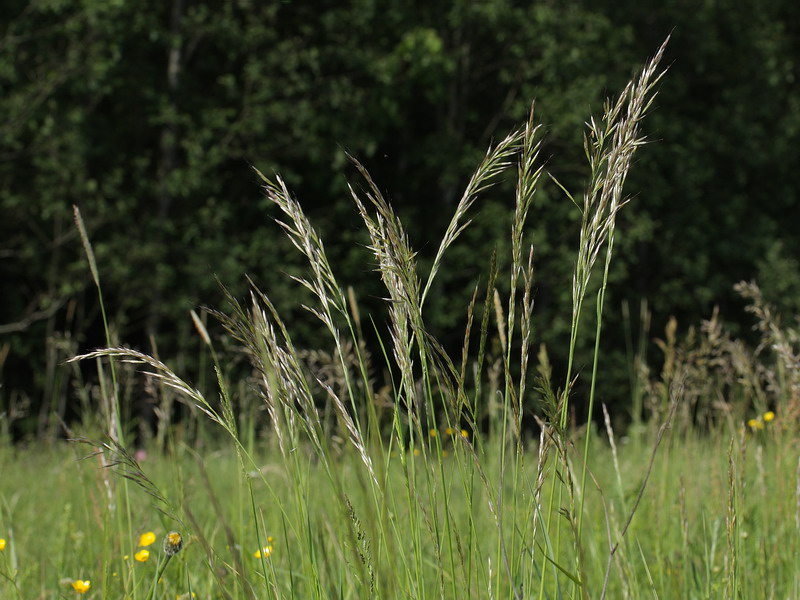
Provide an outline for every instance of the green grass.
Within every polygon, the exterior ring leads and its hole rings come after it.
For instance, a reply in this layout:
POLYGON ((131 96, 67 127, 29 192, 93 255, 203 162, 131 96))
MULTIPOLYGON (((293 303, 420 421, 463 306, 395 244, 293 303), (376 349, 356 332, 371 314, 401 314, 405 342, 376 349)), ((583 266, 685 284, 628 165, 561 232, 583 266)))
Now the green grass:
MULTIPOLYGON (((407 547, 381 548, 381 516, 375 514, 358 453, 346 448, 335 463, 358 521, 354 537, 352 519, 344 516, 322 466, 307 453, 300 458, 305 506, 297 506, 291 477, 278 448, 265 445, 254 450, 261 474, 245 480, 233 450, 206 451, 203 463, 211 484, 208 488, 190 451, 178 447, 171 456, 154 454, 141 464, 166 497, 195 516, 199 529, 187 522, 185 547, 165 571, 158 597, 172 598, 193 589, 198 598, 249 597, 244 587, 252 584, 257 597, 306 598, 369 598, 369 585, 355 561, 362 552, 373 573, 376 597, 409 598, 408 587, 396 584, 404 562, 415 563, 414 516, 404 506, 405 471, 398 456, 387 460, 389 510, 392 526, 405 535, 407 547), (267 535, 273 536, 273 552, 264 568, 253 555, 267 535), (249 484, 262 530, 254 528, 249 484), (229 527, 237 545, 231 551, 224 528, 229 527), (233 573, 237 559, 245 570, 240 578, 233 573), (221 514, 214 508, 209 488, 220 503, 221 514), (213 548, 210 565, 204 543, 213 548)), ((739 597, 796 597, 799 590, 796 470, 796 441, 782 431, 779 418, 763 431, 745 438, 745 447, 733 449, 737 494, 735 539, 729 541, 726 520, 729 498, 728 435, 669 437, 661 448, 644 498, 617 555, 609 580, 608 597, 729 597, 731 549, 735 547, 739 597)), ((85 448, 61 445, 15 453, 7 449, 0 456, 3 479, 1 533, 8 542, 0 557, 4 576, 15 577, 21 598, 71 597, 76 594, 59 581, 68 578, 92 580, 89 597, 100 597, 103 588, 114 598, 144 598, 153 580, 161 542, 174 523, 162 516, 152 498, 136 487, 131 492, 133 535, 113 527, 106 537, 108 501, 105 476, 96 459, 77 461, 85 448), (148 563, 133 561, 138 535, 153 530, 159 538, 148 563)), ((465 485, 457 463, 468 458, 457 446, 434 467, 441 487, 420 505, 429 520, 443 522, 445 506, 451 514, 451 532, 456 538, 452 559, 448 550, 448 531, 434 535, 424 523, 419 538, 422 585, 418 597, 450 597, 451 579, 455 579, 458 597, 481 598, 510 596, 507 584, 494 585, 500 567, 495 561, 498 529, 486 506, 491 498, 475 479, 465 485)), ((601 495, 594 486, 587 490, 583 535, 588 595, 598 596, 609 551, 607 523, 615 540, 644 475, 649 444, 632 440, 618 448, 623 487, 610 484, 601 495)), ((518 490, 519 499, 505 508, 504 533, 514 572, 525 572, 519 562, 532 559, 521 544, 530 537, 529 490, 518 490)), ((590 444, 590 472, 598 481, 616 482, 611 451, 598 434, 590 444)), ((493 446, 482 460, 486 471, 496 479, 501 452, 493 446)), ((427 469, 421 456, 416 458, 418 484, 424 490, 427 469)), ((15 598, 14 584, 0 581, 2 598, 15 598)), ((536 447, 529 448, 523 457, 526 464, 536 465, 536 447)), ((567 550, 561 562, 571 564, 567 550)), ((118 478, 109 483, 118 492, 118 478)))
MULTIPOLYGON (((422 273, 403 224, 362 165, 355 161, 366 189, 350 189, 387 296, 387 318, 363 318, 353 295, 340 286, 317 232, 280 177, 262 177, 266 195, 283 215, 280 225, 308 263, 308 273, 295 280, 315 298, 307 308, 330 335, 331 347, 313 355, 295 346, 291 328, 256 284, 247 302, 228 296, 230 311, 208 311, 226 330, 224 344, 209 334, 203 319, 191 313, 214 373, 213 384, 198 388, 157 358, 125 347, 110 347, 73 358, 72 362, 93 359, 99 370, 96 389, 79 391, 86 410, 69 446, 2 451, 2 597, 71 597, 75 581, 91 581, 87 597, 149 600, 195 593, 198 598, 350 599, 687 597, 750 598, 765 591, 775 597, 797 596, 798 496, 793 434, 800 390, 796 330, 780 326, 754 284, 740 284, 771 353, 752 351, 726 334, 714 318, 683 341, 668 327, 661 374, 634 373, 639 385, 632 406, 650 415, 643 424, 637 417, 628 440, 615 439, 608 415, 604 433, 570 422, 571 409, 580 401, 595 415, 595 383, 601 371, 602 316, 618 212, 629 203, 621 192, 635 153, 643 143, 638 127, 653 101, 662 49, 589 127, 585 142, 591 176, 580 202, 564 190, 582 216, 573 277, 572 321, 566 373, 554 374, 544 347, 534 355, 534 247, 523 245, 527 219, 545 172, 539 157, 542 133, 532 110, 529 121, 490 148, 468 184, 427 273, 422 273), (437 273, 447 266, 447 250, 469 224, 468 213, 482 191, 516 168, 509 277, 500 277, 493 266, 469 305, 462 354, 448 355, 427 327, 423 307, 437 273), (155 438, 147 461, 136 461, 125 421, 134 368, 160 400, 155 438), (585 399, 576 394, 574 352, 593 279, 598 285, 594 352, 585 399), (152 530, 159 539, 145 562, 135 560, 139 535, 152 530), (232 381, 226 360, 249 359, 250 377, 232 381), (365 327, 374 330, 382 352, 371 356, 363 339, 365 327), (183 550, 169 553, 161 545, 172 531, 182 536, 183 550), (779 418, 745 427, 745 422, 771 407, 779 418), (184 410, 180 423, 169 421, 176 401, 184 410), (538 438, 523 422, 534 414, 538 438)), ((76 209, 76 222, 102 304, 101 283, 89 236, 76 209)))

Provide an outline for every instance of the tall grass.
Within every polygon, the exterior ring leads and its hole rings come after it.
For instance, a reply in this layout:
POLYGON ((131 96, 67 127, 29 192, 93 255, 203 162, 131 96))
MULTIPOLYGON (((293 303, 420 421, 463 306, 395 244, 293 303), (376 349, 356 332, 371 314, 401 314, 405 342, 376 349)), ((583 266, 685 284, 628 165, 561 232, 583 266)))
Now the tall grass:
MULTIPOLYGON (((308 370, 286 324, 266 293, 255 285, 246 304, 229 295, 230 313, 212 311, 249 357, 270 425, 279 477, 264 469, 242 425, 233 390, 201 319, 192 317, 213 360, 219 397, 208 398, 157 358, 122 347, 108 347, 73 359, 106 359, 142 365, 146 373, 219 426, 234 445, 243 488, 239 503, 249 506, 249 523, 231 527, 209 481, 207 490, 228 544, 224 552, 206 535, 189 502, 169 502, 125 449, 114 419, 109 424, 109 442, 98 445, 100 455, 150 494, 171 526, 192 533, 213 573, 222 564, 236 575, 228 584, 215 575, 220 594, 226 597, 323 598, 523 598, 590 597, 607 594, 611 569, 653 469, 654 449, 636 495, 622 520, 606 512, 607 550, 585 539, 592 427, 586 427, 581 455, 574 454, 574 429, 569 422, 575 348, 589 285, 598 259, 604 254, 588 405, 588 416, 593 416, 605 293, 619 212, 627 203, 622 190, 634 154, 643 143, 638 129, 655 96, 664 45, 614 101, 607 102, 600 120, 590 119, 585 148, 591 174, 581 203, 570 197, 582 215, 573 282, 569 359, 562 386, 556 389, 545 351, 540 352, 535 395, 529 382, 532 365, 534 248, 524 246, 525 225, 544 172, 539 153, 542 136, 532 108, 528 122, 491 147, 468 183, 427 274, 422 274, 404 226, 365 168, 353 158, 365 185, 349 189, 366 228, 375 265, 387 293, 388 332, 375 328, 392 381, 388 401, 375 390, 357 305, 339 284, 320 236, 280 177, 261 176, 266 194, 282 213, 281 227, 308 264, 308 274, 295 280, 315 298, 307 308, 329 333, 337 382, 308 370), (438 272, 447 265, 447 251, 470 223, 468 213, 482 192, 516 167, 515 209, 511 227, 511 270, 508 291, 498 289, 495 269, 490 275, 480 315, 477 289, 469 308, 461 358, 450 357, 424 322, 424 305, 438 272), (521 421, 538 394, 545 407, 534 461, 521 421), (253 538, 261 551, 256 565, 244 559, 236 541, 243 536, 253 538), (494 376, 486 360, 487 340, 496 335, 503 353, 494 376), (487 435, 480 426, 487 398, 500 402, 487 435), (269 539, 278 533, 286 560, 276 567, 269 539), (325 409, 329 406, 336 425, 330 425, 325 409)), ((133 598, 157 596, 159 574, 148 587, 134 583, 123 589, 133 598)), ((670 408, 653 444, 657 449, 677 404, 680 386, 672 385, 670 408)), ((81 229, 90 264, 94 265, 87 234, 81 229)), ((109 502, 108 516, 118 510, 109 502)))
MULTIPOLYGON (((537 597, 546 570, 545 597, 557 577, 556 595, 618 598, 660 597, 791 598, 800 593, 800 464, 797 459, 796 395, 798 328, 783 324, 752 282, 736 286, 747 299, 764 342, 754 349, 729 335, 715 314, 698 330, 682 334, 673 322, 660 345, 667 356, 660 373, 642 373, 643 404, 656 416, 651 435, 619 437, 608 411, 604 411, 607 441, 595 436, 588 442, 591 489, 583 490, 584 531, 581 537, 583 589, 544 555, 553 548, 545 511, 560 444, 565 445, 567 470, 583 456, 581 430, 572 428, 566 442, 542 429, 538 444, 519 445, 510 423, 507 439, 475 432, 465 439, 458 430, 417 433, 419 453, 396 451, 408 443, 388 431, 367 441, 364 454, 349 437, 348 421, 327 424, 319 392, 346 393, 346 378, 328 364, 317 372, 324 385, 312 387, 326 455, 315 449, 297 418, 304 407, 278 407, 285 438, 270 435, 254 447, 236 395, 204 405, 205 397, 154 358, 128 350, 110 351, 116 358, 135 361, 196 405, 196 411, 228 432, 232 444, 205 438, 202 453, 173 440, 165 455, 136 456, 112 440, 92 444, 92 455, 76 464, 73 459, 86 453, 84 445, 15 452, 0 447, 0 597, 75 598, 88 585, 87 597, 160 598, 218 597, 222 598, 395 597, 537 597), (186 548, 171 557, 162 549, 169 531, 180 531, 186 548), (664 392, 681 400, 662 407, 664 392), (119 481, 136 483, 126 497, 119 481), (415 537, 423 556, 414 556, 415 537), (158 543, 140 548, 150 536, 158 543)), ((346 366, 358 371, 357 351, 343 344, 346 366)), ((574 565, 569 545, 563 546, 559 566, 574 565)), ((538 355, 540 378, 549 379, 545 353, 538 355)), ((207 345, 213 342, 199 319, 198 330, 207 345)), ((500 377, 491 394, 503 394, 504 382, 500 377)), ((230 314, 230 326, 245 324, 230 314)))

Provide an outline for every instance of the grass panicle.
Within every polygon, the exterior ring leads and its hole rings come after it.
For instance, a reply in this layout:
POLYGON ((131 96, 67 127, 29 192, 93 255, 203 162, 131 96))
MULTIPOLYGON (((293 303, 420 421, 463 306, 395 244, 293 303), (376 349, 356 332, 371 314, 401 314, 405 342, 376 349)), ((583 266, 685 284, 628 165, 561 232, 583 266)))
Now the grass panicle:
MULTIPOLYGON (((537 251, 527 224, 547 172, 541 155, 545 134, 532 105, 527 122, 492 145, 469 180, 435 251, 426 257, 410 243, 407 227, 362 163, 351 157, 360 182, 348 185, 355 211, 363 221, 376 274, 385 288, 385 314, 361 315, 355 292, 341 286, 316 228, 280 176, 260 175, 266 197, 279 210, 278 226, 305 260, 307 271, 293 280, 312 295, 305 307, 330 335, 328 348, 300 348, 268 292, 250 280, 250 295, 244 301, 224 290, 229 309, 189 314, 214 375, 207 386, 190 384, 159 358, 115 344, 73 358, 133 365, 191 409, 188 421, 209 420, 223 430, 231 446, 216 453, 185 447, 168 432, 158 437, 171 454, 172 462, 156 463, 173 477, 149 477, 142 462, 116 438, 97 444, 107 464, 158 505, 170 505, 159 532, 169 545, 173 521, 180 524, 182 551, 165 544, 155 565, 120 563, 126 576, 114 581, 110 564, 122 547, 109 535, 103 539, 106 561, 102 595, 140 600, 160 594, 212 593, 227 598, 488 598, 636 597, 645 593, 669 597, 747 594, 773 576, 777 594, 798 588, 796 557, 769 566, 762 551, 788 539, 784 529, 766 532, 756 545, 744 537, 744 525, 765 518, 764 495, 778 477, 770 462, 787 467, 778 446, 792 430, 783 419, 797 407, 797 333, 782 324, 752 283, 737 288, 749 301, 764 343, 754 351, 728 333, 717 314, 684 337, 673 320, 660 343, 662 368, 648 371, 644 343, 628 342, 633 363, 635 435, 627 436, 603 404, 606 437, 592 436, 605 298, 620 212, 630 201, 623 188, 635 154, 646 143, 640 127, 655 99, 666 42, 635 78, 587 124, 585 147, 590 177, 580 200, 551 177, 580 212, 574 266, 568 355, 552 361, 540 338, 535 308, 537 251), (424 318, 424 308, 447 261, 446 254, 470 224, 477 199, 503 178, 514 178, 513 204, 509 203, 510 256, 491 256, 487 280, 473 286, 459 356, 451 356, 424 318), (586 397, 577 396, 575 354, 590 291, 596 288, 594 347, 586 397), (232 381, 231 350, 236 360, 248 359, 245 382, 232 381), (585 428, 569 421, 577 402, 584 403, 590 419, 585 428), (664 505, 680 506, 680 525, 663 520, 664 505), (706 440, 696 435, 699 420, 711 432, 706 440), (205 322, 208 314, 219 320, 221 333, 205 322), (754 465, 744 449, 756 443, 754 465), (259 409, 248 412, 252 397, 258 397, 259 409), (700 465, 715 475, 699 479, 700 465), (726 439, 735 439, 724 462, 726 439), (711 500, 728 510, 712 512, 711 500), (686 473, 689 456, 699 463, 686 473)), ((111 485, 106 492, 127 511, 128 519, 99 518, 129 541, 142 512, 111 485)), ((797 485, 785 485, 775 493, 776 504, 800 523, 797 485)), ((100 280, 82 220, 79 226, 96 286, 100 280)), ((76 557, 68 565, 84 578, 76 557)), ((171 411, 162 403, 160 420, 171 411)))

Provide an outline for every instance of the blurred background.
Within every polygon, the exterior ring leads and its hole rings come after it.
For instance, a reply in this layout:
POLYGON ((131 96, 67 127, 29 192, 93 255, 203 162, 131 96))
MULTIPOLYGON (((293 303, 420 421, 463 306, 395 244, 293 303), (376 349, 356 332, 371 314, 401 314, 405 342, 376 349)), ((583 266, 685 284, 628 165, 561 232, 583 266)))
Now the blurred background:
MULTIPOLYGON (((202 388, 212 377, 189 312, 203 305, 226 309, 220 283, 241 299, 247 292, 246 273, 269 294, 292 327, 296 344, 311 351, 331 349, 319 323, 300 306, 304 296, 287 276, 305 273, 305 265, 273 221, 276 211, 264 198, 252 166, 269 175, 280 172, 317 227, 342 285, 353 287, 365 324, 368 314, 380 328, 386 320, 383 290, 346 184, 363 185, 345 153, 361 159, 403 219, 425 274, 469 177, 489 146, 525 120, 532 101, 545 128, 545 167, 578 198, 589 175, 582 140, 585 120, 602 112, 604 98, 615 95, 671 32, 665 63, 670 66, 644 130, 651 143, 641 148, 626 187, 633 201, 621 212, 604 327, 599 400, 623 411, 631 405, 632 355, 648 353, 657 364, 658 352, 650 340, 661 337, 671 316, 683 332, 710 317, 715 306, 731 331, 747 336, 753 322, 732 287, 738 280, 757 280, 766 298, 788 317, 800 313, 800 86, 800 5, 796 0, 748 1, 440 1, 265 2, 225 0, 4 0, 0 6, 0 408, 6 428, 17 440, 55 434, 91 406, 92 374, 62 363, 75 353, 106 345, 97 296, 72 216, 72 205, 79 205, 95 250, 114 342, 156 354, 202 388)), ((477 281, 485 285, 494 249, 501 273, 508 264, 514 181, 512 176, 479 199, 472 224, 447 255, 426 307, 427 324, 449 350, 460 352, 468 302, 477 281)), ((549 178, 538 192, 527 232, 536 260, 534 347, 545 344, 556 369, 566 360, 571 289, 580 214, 549 178)), ((128 415, 143 419, 159 402, 157 394, 132 378, 128 415)), ((589 365, 594 311, 589 305, 577 362, 579 371, 589 365)), ((230 348, 230 369, 237 369, 236 350, 230 348)), ((377 382, 388 380, 375 360, 377 382)), ((213 337, 221 330, 208 318, 213 337)))

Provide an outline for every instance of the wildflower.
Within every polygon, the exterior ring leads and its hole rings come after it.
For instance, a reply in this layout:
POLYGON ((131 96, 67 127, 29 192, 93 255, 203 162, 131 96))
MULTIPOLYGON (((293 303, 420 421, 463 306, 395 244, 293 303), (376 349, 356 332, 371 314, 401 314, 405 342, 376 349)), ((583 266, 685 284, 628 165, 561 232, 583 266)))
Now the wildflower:
POLYGON ((130 555, 124 555, 123 558, 124 561, 128 561, 130 557, 128 556, 130 555))
POLYGON ((430 437, 434 438, 437 437, 438 433, 436 429, 433 428, 429 430, 429 433, 430 437))
POLYGON ((146 549, 142 549, 134 554, 134 559, 139 562, 145 562, 149 560, 150 556, 150 552, 146 549))
POLYGON ((418 448, 414 448, 413 452, 414 456, 419 456, 420 454, 420 450, 418 448))
POLYGON ((0 551, 4 551, 6 546, 6 540, 2 538, 0 538, 0 551))
POLYGON ((269 558, 273 551, 273 546, 269 545, 258 550, 254 553, 254 557, 258 559, 262 558, 262 556, 265 558, 269 558))
POLYGON ((764 423, 759 419, 752 419, 748 420, 747 424, 753 431, 762 430, 764 427, 764 423))
POLYGON ((175 531, 174 531, 167 534, 164 540, 163 548, 166 555, 171 557, 179 552, 183 546, 183 540, 181 534, 175 531))
POLYGON ((152 545, 156 540, 156 535, 152 532, 146 532, 141 535, 139 539, 139 547, 146 547, 152 545))
POLYGON ((447 427, 445 430, 445 434, 449 436, 452 436, 455 432, 453 428, 451 427, 447 427))
POLYGON ((449 456, 449 452, 446 450, 442 450, 441 455, 443 458, 447 458, 449 456))
POLYGON ((87 592, 90 588, 91 584, 89 580, 76 580, 71 583, 74 590, 79 594, 83 594, 87 592))
POLYGON ((468 439, 469 437, 469 433, 466 429, 462 429, 460 433, 461 437, 465 439, 468 439))
POLYGON ((764 412, 763 419, 765 422, 769 422, 773 421, 775 417, 775 413, 773 411, 769 411, 765 413, 764 412))

